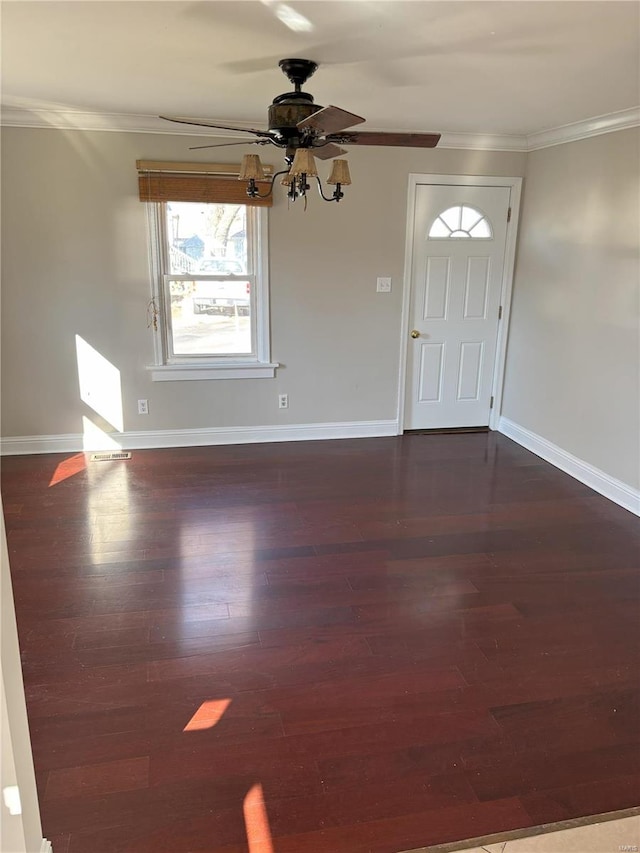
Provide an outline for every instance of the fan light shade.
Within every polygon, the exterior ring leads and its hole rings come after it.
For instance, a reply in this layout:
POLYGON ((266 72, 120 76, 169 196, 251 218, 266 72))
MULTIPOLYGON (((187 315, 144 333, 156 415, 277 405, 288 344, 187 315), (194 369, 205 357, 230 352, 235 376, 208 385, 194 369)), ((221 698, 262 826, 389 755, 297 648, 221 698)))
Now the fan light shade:
POLYGON ((238 180, 247 181, 252 179, 256 181, 265 181, 265 174, 259 155, 253 154, 244 154, 238 178, 238 180))
POLYGON ((331 174, 326 183, 333 185, 340 184, 344 186, 351 185, 351 180, 348 163, 345 159, 337 159, 333 161, 331 174))
POLYGON ((294 159, 289 173, 291 177, 297 177, 304 174, 308 177, 317 177, 318 175, 314 157, 310 149, 302 148, 297 148, 294 159))
MULTIPOLYGON (((258 155, 244 155, 240 169, 239 180, 246 181, 248 185, 246 191, 251 199, 264 199, 271 196, 276 179, 280 177, 280 184, 287 188, 287 197, 289 202, 293 202, 299 197, 304 197, 306 206, 307 193, 311 187, 308 179, 313 179, 317 182, 319 194, 323 200, 339 202, 345 196, 341 186, 352 184, 347 160, 335 160, 328 183, 336 186, 331 196, 325 195, 318 173, 315 158, 312 150, 308 148, 297 148, 290 166, 266 180, 263 167, 258 155), (267 181, 269 185, 266 192, 261 193, 258 188, 257 181, 267 181)), ((291 160, 288 154, 287 163, 291 160)))

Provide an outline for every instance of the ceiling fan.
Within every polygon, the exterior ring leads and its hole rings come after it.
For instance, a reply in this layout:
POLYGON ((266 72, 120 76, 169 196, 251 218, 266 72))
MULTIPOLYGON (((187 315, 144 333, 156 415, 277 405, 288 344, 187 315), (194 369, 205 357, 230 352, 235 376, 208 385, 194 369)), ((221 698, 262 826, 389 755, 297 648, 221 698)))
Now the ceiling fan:
MULTIPOLYGON (((268 129, 243 128, 223 123, 180 117, 160 116, 163 120, 252 134, 256 138, 243 143, 221 143, 226 144, 270 144, 285 150, 286 171, 277 173, 286 175, 283 181, 289 188, 289 197, 293 199, 306 193, 306 177, 318 177, 313 162, 314 157, 324 160, 335 158, 346 152, 342 145, 396 146, 403 147, 434 148, 441 137, 436 133, 364 132, 349 130, 355 125, 362 123, 366 119, 334 106, 322 107, 314 103, 313 95, 302 90, 302 86, 317 69, 318 64, 312 60, 299 58, 288 58, 280 60, 279 67, 294 86, 294 91, 277 95, 268 109, 268 129)), ((249 181, 248 194, 252 197, 260 196, 254 181, 265 179, 257 155, 245 155, 242 177, 249 181), (247 171, 249 162, 253 167, 247 171)), ((318 178, 319 189, 325 200, 339 200, 342 196, 339 185, 351 183, 346 161, 335 161, 333 175, 342 180, 334 180, 330 177, 328 183, 337 184, 337 191, 332 198, 325 198, 318 178)), ((220 147, 215 144, 197 148, 220 147)))

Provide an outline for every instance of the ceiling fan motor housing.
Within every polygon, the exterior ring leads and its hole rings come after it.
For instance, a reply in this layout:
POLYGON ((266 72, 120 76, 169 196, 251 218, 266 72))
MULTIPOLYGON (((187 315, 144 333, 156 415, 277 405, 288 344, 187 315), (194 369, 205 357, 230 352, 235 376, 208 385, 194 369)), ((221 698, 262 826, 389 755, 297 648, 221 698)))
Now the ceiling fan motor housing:
POLYGON ((297 123, 323 108, 314 104, 314 100, 311 94, 301 91, 301 87, 317 68, 317 64, 311 60, 299 58, 288 58, 280 61, 279 66, 283 72, 295 87, 295 91, 276 96, 268 110, 268 124, 269 130, 276 131, 289 143, 294 147, 298 146, 300 134, 296 127, 297 123))
POLYGON ((279 133, 287 140, 300 135, 297 124, 323 107, 313 103, 313 97, 303 92, 293 92, 277 96, 269 107, 268 114, 268 129, 279 133))

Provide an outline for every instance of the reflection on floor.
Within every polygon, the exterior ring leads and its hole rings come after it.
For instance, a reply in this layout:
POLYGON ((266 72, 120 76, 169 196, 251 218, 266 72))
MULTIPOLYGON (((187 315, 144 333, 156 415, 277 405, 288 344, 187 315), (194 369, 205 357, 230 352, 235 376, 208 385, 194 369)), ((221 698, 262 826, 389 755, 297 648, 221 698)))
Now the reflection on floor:
POLYGON ((30 725, 45 835, 60 853, 389 853, 480 838, 638 806, 639 528, 637 519, 504 437, 493 433, 137 451, 129 461, 96 462, 58 455, 4 458, 2 484, 30 725))

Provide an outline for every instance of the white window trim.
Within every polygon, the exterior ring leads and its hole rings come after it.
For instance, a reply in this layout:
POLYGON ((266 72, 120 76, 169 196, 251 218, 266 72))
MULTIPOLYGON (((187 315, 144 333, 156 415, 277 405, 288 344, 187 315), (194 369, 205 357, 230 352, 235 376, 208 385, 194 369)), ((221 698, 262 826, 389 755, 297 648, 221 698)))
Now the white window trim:
MULTIPOLYGON (((254 240, 255 294, 254 306, 256 354, 252 356, 224 357, 203 359, 191 358, 168 361, 169 347, 165 337, 166 329, 162 314, 158 317, 157 328, 153 328, 154 364, 147 367, 153 381, 168 381, 272 378, 280 364, 270 361, 270 322, 268 264, 266 248, 268 244, 268 218, 266 208, 253 208, 256 212, 257 227, 254 240)), ((149 259, 151 274, 152 296, 158 311, 165 312, 162 266, 166 266, 164 233, 161 218, 162 203, 147 203, 150 239, 149 244, 149 259)))

